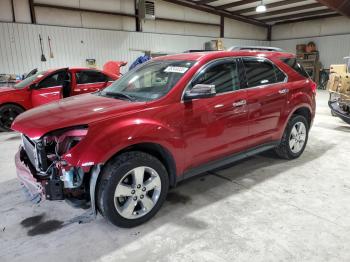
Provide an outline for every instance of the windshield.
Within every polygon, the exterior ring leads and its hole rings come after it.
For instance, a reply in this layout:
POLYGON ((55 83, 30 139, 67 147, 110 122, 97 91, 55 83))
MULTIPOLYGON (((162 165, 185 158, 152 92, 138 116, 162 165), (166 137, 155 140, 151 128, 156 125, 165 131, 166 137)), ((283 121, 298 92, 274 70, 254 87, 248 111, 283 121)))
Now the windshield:
POLYGON ((37 72, 37 73, 27 78, 13 86, 16 87, 14 88, 20 89, 25 87, 29 85, 35 80, 38 78, 40 78, 44 75, 45 75, 47 71, 40 71, 42 72, 37 72))
POLYGON ((157 99, 168 93, 189 69, 193 66, 194 62, 192 61, 174 61, 164 60, 162 61, 151 61, 144 64, 127 73, 120 79, 102 91, 101 91, 99 95, 121 99, 125 99, 133 101, 149 101, 157 99))

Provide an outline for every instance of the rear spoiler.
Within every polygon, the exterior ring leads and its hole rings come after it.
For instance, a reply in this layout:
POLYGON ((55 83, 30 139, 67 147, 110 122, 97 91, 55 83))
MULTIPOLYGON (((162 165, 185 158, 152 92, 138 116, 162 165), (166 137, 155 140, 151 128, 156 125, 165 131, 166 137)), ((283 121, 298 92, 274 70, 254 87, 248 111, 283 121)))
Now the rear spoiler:
POLYGON ((103 71, 107 72, 108 73, 115 75, 119 77, 121 75, 120 68, 126 65, 128 63, 125 61, 107 61, 103 66, 103 71))

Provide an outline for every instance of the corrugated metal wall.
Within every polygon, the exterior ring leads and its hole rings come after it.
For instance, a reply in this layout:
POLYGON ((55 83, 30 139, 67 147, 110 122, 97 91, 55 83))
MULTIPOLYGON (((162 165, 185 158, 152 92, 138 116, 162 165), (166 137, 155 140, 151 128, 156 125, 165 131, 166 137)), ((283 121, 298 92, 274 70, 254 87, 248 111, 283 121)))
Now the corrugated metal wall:
MULTIPOLYGON (((0 73, 15 73, 20 74, 28 71, 34 68, 44 69, 56 67, 73 66, 85 66, 85 59, 90 58, 95 58, 99 67, 109 60, 124 60, 130 63, 143 53, 139 51, 131 51, 137 49, 159 52, 176 53, 191 49, 202 49, 203 43, 212 39, 208 37, 204 37, 147 33, 143 33, 119 31, 92 29, 72 28, 66 27, 8 23, 0 23, 0 73), (44 52, 48 62, 40 62, 40 54, 39 33, 43 37, 44 47, 44 52), (48 35, 52 40, 52 46, 54 55, 53 59, 49 59, 48 40, 48 35)), ((234 45, 269 45, 269 42, 263 41, 232 39, 224 39, 224 43, 226 47, 234 45)))
POLYGON ((313 40, 316 44, 320 53, 320 58, 321 62, 325 68, 329 68, 330 64, 340 64, 344 63, 343 57, 350 55, 350 34, 343 35, 325 36, 320 37, 306 38, 272 41, 271 44, 272 46, 276 46, 291 52, 296 53, 296 44, 305 44, 313 40))

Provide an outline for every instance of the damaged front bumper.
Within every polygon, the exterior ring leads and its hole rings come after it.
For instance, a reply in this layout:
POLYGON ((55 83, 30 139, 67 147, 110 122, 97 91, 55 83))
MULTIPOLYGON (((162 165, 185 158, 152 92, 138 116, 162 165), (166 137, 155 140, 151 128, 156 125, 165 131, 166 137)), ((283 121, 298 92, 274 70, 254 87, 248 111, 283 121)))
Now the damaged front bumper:
MULTIPOLYGON (((19 150, 15 156, 15 161, 17 176, 24 191, 28 199, 34 203, 38 203, 43 200, 61 200, 65 199, 71 206, 78 207, 84 207, 89 204, 94 214, 97 215, 96 198, 96 188, 98 179, 102 165, 96 165, 91 168, 90 176, 85 189, 85 194, 83 191, 82 195, 85 195, 85 199, 78 195, 82 191, 74 192, 75 188, 65 188, 65 176, 60 178, 62 179, 50 177, 40 177, 37 173, 32 165, 26 152, 22 146, 19 150)), ((67 184, 71 186, 71 183, 67 184)))
POLYGON ((24 156, 25 152, 21 147, 15 156, 15 163, 17 175, 21 185, 23 188, 26 195, 30 200, 31 201, 35 203, 38 203, 45 198, 44 190, 42 184, 38 181, 37 180, 32 173, 29 166, 25 161, 24 156))

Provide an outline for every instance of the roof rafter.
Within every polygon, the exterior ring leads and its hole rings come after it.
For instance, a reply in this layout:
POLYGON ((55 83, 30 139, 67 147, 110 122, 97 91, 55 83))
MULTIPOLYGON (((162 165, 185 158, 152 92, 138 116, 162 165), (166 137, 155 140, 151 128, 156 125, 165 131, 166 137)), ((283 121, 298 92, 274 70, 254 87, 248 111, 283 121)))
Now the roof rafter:
POLYGON ((350 17, 350 0, 316 0, 320 3, 344 15, 345 16, 350 17))
POLYGON ((318 16, 306 17, 298 19, 292 20, 287 20, 279 22, 278 22, 274 25, 285 24, 294 23, 308 21, 318 19, 327 18, 338 17, 342 15, 337 13, 336 14, 322 15, 318 16))
POLYGON ((252 24, 259 26, 265 27, 269 26, 264 23, 264 22, 251 18, 232 13, 224 10, 220 10, 215 7, 216 6, 212 6, 205 4, 203 4, 199 5, 198 2, 191 1, 185 0, 162 0, 164 1, 175 4, 180 5, 191 8, 201 11, 221 16, 221 15, 225 17, 247 23, 252 24))
POLYGON ((325 14, 330 14, 335 12, 332 10, 327 9, 325 10, 313 11, 309 12, 299 13, 290 15, 271 17, 273 18, 263 18, 262 20, 265 22, 271 22, 284 20, 288 20, 296 18, 307 17, 320 15, 325 14))
POLYGON ((272 11, 260 14, 255 14, 248 17, 257 18, 261 18, 276 15, 282 14, 295 12, 299 11, 304 12, 309 10, 307 9, 320 8, 318 7, 323 7, 325 6, 318 4, 320 3, 315 3, 311 4, 305 5, 295 7, 287 8, 280 10, 272 11))
MULTIPOLYGON (((267 9, 272 8, 288 5, 297 3, 301 2, 305 2, 305 0, 284 0, 286 1, 281 1, 265 5, 267 9)), ((250 7, 252 8, 241 9, 234 12, 240 14, 245 13, 254 12, 256 9, 256 7, 250 7)))
POLYGON ((249 4, 251 3, 258 2, 260 1, 254 0, 242 0, 244 1, 239 1, 235 2, 222 5, 218 6, 215 7, 218 9, 226 9, 236 7, 243 5, 249 4))

